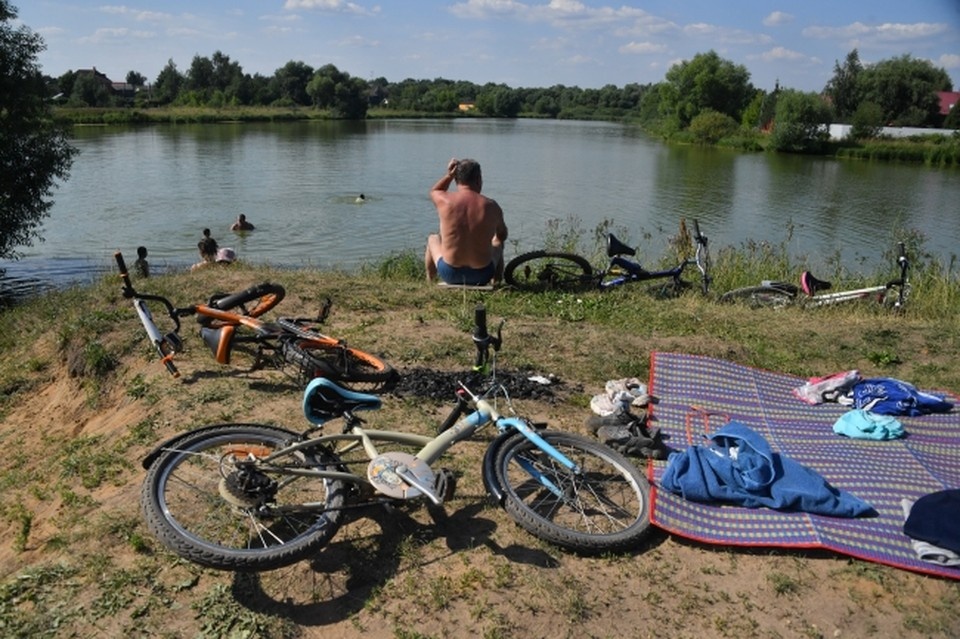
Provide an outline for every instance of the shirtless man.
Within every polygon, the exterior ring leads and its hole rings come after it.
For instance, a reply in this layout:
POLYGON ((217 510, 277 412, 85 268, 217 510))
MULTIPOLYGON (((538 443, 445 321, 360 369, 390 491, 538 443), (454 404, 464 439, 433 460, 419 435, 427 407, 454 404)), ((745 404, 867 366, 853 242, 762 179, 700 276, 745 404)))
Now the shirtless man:
POLYGON ((255 226, 247 220, 245 214, 241 213, 231 227, 231 231, 250 231, 255 229, 255 226))
POLYGON ((433 281, 438 277, 449 284, 472 285, 485 285, 503 278, 503 246, 508 234, 501 207, 493 200, 481 194, 482 178, 480 164, 471 159, 450 159, 446 173, 431 187, 430 196, 439 214, 439 233, 428 235, 425 257, 425 266, 428 281, 433 281), (455 192, 447 192, 453 180, 459 185, 455 192))

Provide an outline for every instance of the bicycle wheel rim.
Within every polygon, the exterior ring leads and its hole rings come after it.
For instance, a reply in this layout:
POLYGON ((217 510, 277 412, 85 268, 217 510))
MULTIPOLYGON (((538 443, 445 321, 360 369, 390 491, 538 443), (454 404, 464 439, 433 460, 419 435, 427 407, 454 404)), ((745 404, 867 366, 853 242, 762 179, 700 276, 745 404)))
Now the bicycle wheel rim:
POLYGON ((234 460, 241 456, 261 458, 284 446, 291 434, 260 425, 229 425, 201 433, 178 442, 176 448, 161 455, 151 467, 142 490, 142 506, 148 527, 167 547, 188 560, 217 569, 243 571, 266 570, 295 563, 326 543, 338 530, 346 488, 340 483, 282 473, 282 467, 291 465, 301 469, 319 462, 303 452, 275 463, 273 469, 263 469, 260 477, 278 482, 276 493, 267 503, 261 503, 254 493, 240 489, 234 460), (329 510, 303 510, 296 507, 306 503, 325 504, 329 510))
POLYGON ((587 554, 620 551, 634 548, 649 530, 649 484, 632 463, 620 454, 597 442, 572 434, 546 431, 539 434, 580 468, 580 473, 573 473, 545 454, 521 434, 506 441, 497 457, 496 472, 507 496, 504 507, 520 525, 536 536, 562 547, 587 554), (534 479, 524 465, 529 465, 561 489, 562 496, 556 495, 534 479))
POLYGON ((718 301, 725 303, 742 303, 755 308, 762 307, 778 308, 790 304, 795 297, 789 293, 775 287, 755 286, 736 289, 723 294, 718 301))
POLYGON ((591 265, 586 259, 574 254, 536 251, 519 256, 508 263, 504 272, 504 279, 509 285, 521 290, 530 291, 561 290, 579 290, 596 285, 591 265))

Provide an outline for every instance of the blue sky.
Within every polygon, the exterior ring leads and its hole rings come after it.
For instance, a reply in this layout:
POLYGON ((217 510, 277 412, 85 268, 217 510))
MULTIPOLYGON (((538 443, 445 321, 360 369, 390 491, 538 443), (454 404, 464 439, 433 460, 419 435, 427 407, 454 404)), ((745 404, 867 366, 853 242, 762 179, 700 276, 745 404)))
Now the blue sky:
POLYGON ((152 82, 170 59, 185 73, 196 55, 209 57, 219 50, 249 73, 271 74, 291 59, 317 67, 330 63, 351 75, 370 79, 383 76, 390 81, 443 78, 522 87, 576 86, 587 88, 661 81, 671 65, 710 50, 748 69, 753 84, 770 91, 778 79, 783 87, 819 92, 833 74, 834 64, 856 47, 862 62, 869 63, 905 54, 929 60, 949 73, 956 91, 960 86, 960 0, 816 0, 767 2, 756 0, 379 0, 172 0, 119 4, 73 0, 12 0, 21 22, 42 36, 48 48, 39 58, 43 73, 56 77, 67 71, 94 67, 119 82, 133 69, 152 82))

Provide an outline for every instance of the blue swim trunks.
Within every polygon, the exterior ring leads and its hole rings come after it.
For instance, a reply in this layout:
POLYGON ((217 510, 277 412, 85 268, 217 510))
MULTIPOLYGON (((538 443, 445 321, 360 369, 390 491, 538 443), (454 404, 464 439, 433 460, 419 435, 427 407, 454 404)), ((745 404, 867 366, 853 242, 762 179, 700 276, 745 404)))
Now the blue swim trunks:
POLYGON ((477 286, 487 285, 493 278, 495 274, 495 268, 492 262, 485 267, 479 269, 470 267, 453 267, 447 264, 440 258, 437 264, 437 271, 440 278, 448 284, 458 285, 477 286))

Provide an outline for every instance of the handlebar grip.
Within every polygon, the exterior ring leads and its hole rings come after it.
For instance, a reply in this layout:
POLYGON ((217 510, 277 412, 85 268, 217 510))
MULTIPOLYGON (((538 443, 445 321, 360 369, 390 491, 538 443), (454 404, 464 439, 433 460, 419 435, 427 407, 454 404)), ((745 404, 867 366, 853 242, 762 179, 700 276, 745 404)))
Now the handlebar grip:
POLYGON ((899 242, 898 244, 899 258, 905 258, 906 256, 905 242, 899 242))
POLYGON ((118 266, 119 271, 122 276, 128 275, 128 271, 123 257, 121 252, 117 251, 115 254, 115 259, 118 266))

